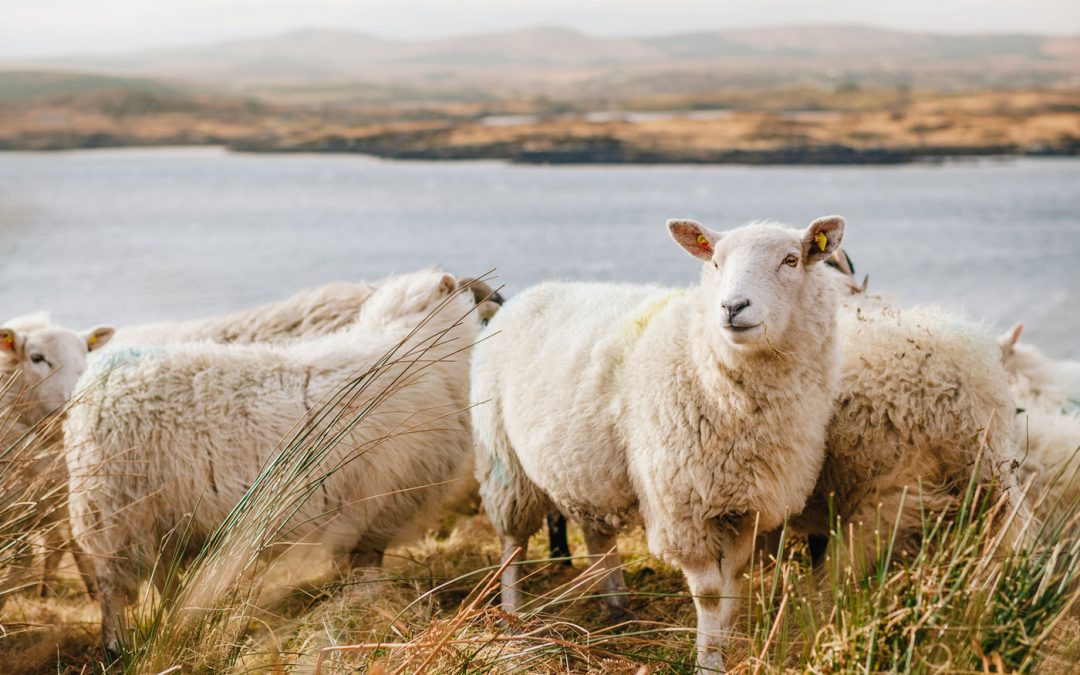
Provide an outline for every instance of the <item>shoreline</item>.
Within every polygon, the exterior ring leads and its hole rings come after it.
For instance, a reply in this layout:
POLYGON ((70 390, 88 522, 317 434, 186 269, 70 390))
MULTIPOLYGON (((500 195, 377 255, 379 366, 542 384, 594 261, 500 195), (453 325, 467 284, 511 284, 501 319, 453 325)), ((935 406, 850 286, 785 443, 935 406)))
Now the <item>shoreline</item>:
POLYGON ((855 147, 843 144, 697 150, 661 150, 642 148, 608 137, 587 138, 539 149, 532 149, 516 143, 500 143, 472 146, 421 146, 386 142, 392 139, 366 137, 354 138, 331 137, 299 143, 260 140, 208 138, 149 139, 145 141, 106 134, 93 134, 87 137, 54 139, 47 143, 14 143, 9 139, 0 141, 0 152, 52 153, 86 150, 158 148, 221 148, 230 153, 247 154, 314 154, 355 155, 402 161, 496 161, 525 165, 728 165, 761 166, 879 166, 941 162, 958 159, 1047 157, 1080 158, 1080 141, 1074 140, 1057 144, 1023 148, 1015 145, 895 147, 855 147))

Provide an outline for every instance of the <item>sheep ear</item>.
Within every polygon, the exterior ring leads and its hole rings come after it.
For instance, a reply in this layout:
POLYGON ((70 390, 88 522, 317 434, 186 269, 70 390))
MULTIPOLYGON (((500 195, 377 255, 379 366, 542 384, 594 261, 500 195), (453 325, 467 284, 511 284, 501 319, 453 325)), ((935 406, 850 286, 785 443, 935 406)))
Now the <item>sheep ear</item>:
POLYGON ((109 326, 99 326, 81 334, 86 344, 89 351, 93 351, 102 347, 113 337, 115 331, 113 327, 109 326))
POLYGON ((828 216, 819 218, 812 222, 805 232, 802 242, 802 256, 804 264, 809 265, 828 258, 839 248, 842 241, 845 227, 845 220, 839 216, 828 216))
POLYGON ((847 276, 854 277, 855 273, 855 267, 850 257, 842 247, 837 247, 835 251, 825 261, 826 264, 836 269, 847 276))
POLYGON ((672 219, 667 221, 667 227, 672 238, 685 250, 694 257, 707 262, 712 259, 716 243, 722 238, 722 234, 709 229, 694 220, 684 219, 672 219))
POLYGON ((455 277, 449 274, 444 274, 439 283, 439 290, 445 295, 449 295, 455 293, 458 289, 458 283, 455 277))
POLYGON ((1007 332, 998 338, 998 342, 1001 348, 1003 356, 1010 356, 1021 335, 1024 327, 1023 324, 1018 322, 1007 332))
POLYGON ((0 354, 8 356, 15 359, 20 358, 21 346, 16 331, 9 328, 0 328, 0 354))

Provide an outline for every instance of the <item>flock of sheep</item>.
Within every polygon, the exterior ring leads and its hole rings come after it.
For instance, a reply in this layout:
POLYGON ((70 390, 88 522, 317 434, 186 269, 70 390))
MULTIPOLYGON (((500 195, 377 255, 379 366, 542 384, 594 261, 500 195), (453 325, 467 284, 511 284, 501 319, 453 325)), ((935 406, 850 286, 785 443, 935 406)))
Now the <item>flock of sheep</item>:
MULTIPOLYGON (((1023 543, 1044 504, 1071 500, 1079 491, 1063 474, 1080 444, 1080 419, 1072 408, 1080 367, 1052 361, 1019 340, 1019 328, 996 340, 981 326, 933 307, 902 308, 853 284, 851 264, 841 250, 845 220, 832 215, 801 231, 761 222, 719 233, 690 220, 668 221, 671 236, 702 265, 700 284, 680 290, 638 285, 548 283, 533 287, 507 303, 486 285, 429 269, 369 283, 335 283, 270 305, 211 319, 74 333, 37 316, 8 321, 0 331, 0 363, 12 383, 2 395, 19 397, 19 417, 4 430, 9 439, 49 433, 65 461, 42 465, 64 473, 66 506, 45 550, 71 551, 102 612, 102 639, 109 650, 122 645, 128 633, 124 616, 142 581, 161 583, 155 562, 182 522, 190 537, 175 555, 189 558, 198 551, 298 428, 329 409, 363 414, 362 423, 342 427, 323 463, 334 468, 294 513, 292 539, 321 544, 344 565, 380 565, 385 548, 414 536, 476 483, 508 561, 519 555, 547 517, 564 515, 581 524, 589 552, 607 572, 599 584, 613 613, 625 612, 627 599, 615 536, 628 525, 643 524, 650 550, 684 572, 697 610, 697 662, 702 670, 723 670, 721 650, 737 611, 740 578, 755 548, 786 521, 813 540, 843 522, 855 566, 865 571, 873 562, 879 523, 896 524, 900 548, 917 545, 924 510, 946 511, 960 500, 974 473, 1000 501, 993 520, 1005 547, 1023 543), (62 426, 41 427, 45 418, 62 418, 62 426)), ((502 604, 511 613, 521 606, 520 564, 503 569, 502 604)), ((49 555, 43 574, 53 573, 57 555, 49 555)))

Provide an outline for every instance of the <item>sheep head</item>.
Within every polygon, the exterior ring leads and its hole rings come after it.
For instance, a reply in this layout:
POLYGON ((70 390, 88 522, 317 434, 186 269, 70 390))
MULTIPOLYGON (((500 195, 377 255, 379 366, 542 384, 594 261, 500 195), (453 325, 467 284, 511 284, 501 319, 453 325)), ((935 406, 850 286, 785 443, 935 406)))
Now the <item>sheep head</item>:
POLYGON ((33 424, 65 405, 74 393, 77 380, 86 369, 86 358, 88 353, 105 345, 114 333, 113 327, 101 326, 82 333, 52 326, 40 317, 29 317, 33 320, 14 320, 0 330, 0 358, 5 360, 8 368, 18 372, 23 390, 21 404, 22 414, 28 423, 33 424))
POLYGON ((836 215, 817 219, 802 231, 769 224, 756 223, 724 232, 715 232, 692 220, 670 220, 668 226, 671 236, 687 252, 704 263, 701 282, 706 323, 718 348, 734 347, 741 349, 776 348, 783 345, 793 318, 805 311, 813 311, 814 303, 828 283, 819 263, 833 254, 842 242, 845 220, 836 215))

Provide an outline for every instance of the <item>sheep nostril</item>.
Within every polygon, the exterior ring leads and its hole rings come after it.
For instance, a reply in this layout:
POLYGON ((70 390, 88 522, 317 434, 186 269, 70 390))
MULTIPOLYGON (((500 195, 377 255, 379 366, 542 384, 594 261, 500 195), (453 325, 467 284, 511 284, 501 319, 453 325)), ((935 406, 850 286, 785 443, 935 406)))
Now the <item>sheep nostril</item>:
POLYGON ((729 321, 733 319, 741 312, 750 305, 750 301, 747 299, 737 299, 725 303, 721 303, 723 308, 727 311, 729 321))

